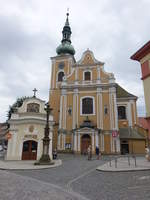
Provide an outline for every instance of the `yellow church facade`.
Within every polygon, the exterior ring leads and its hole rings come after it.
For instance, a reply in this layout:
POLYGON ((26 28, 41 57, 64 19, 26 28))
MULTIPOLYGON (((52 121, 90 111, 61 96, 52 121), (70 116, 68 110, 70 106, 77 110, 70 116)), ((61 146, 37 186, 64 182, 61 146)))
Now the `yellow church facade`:
MULTIPOLYGON (((57 148, 58 150, 63 152, 86 153, 88 146, 92 145, 92 150, 93 154, 97 145, 99 147, 101 152, 107 154, 119 154, 123 151, 127 151, 131 152, 131 141, 135 143, 140 142, 140 147, 138 144, 137 148, 140 152, 144 151, 145 145, 144 139, 138 135, 133 134, 133 138, 129 136, 137 122, 137 114, 136 103, 137 97, 129 93, 116 83, 113 73, 109 73, 104 70, 104 63, 95 59, 93 52, 88 49, 84 52, 79 61, 76 61, 74 56, 75 52, 70 40, 71 30, 68 19, 68 13, 66 22, 62 32, 63 36, 61 43, 57 48, 57 56, 51 58, 52 64, 50 91, 50 97, 49 99, 50 105, 53 109, 53 115, 55 123, 53 131, 53 148, 57 148)), ((132 145, 132 151, 134 151, 132 145)))

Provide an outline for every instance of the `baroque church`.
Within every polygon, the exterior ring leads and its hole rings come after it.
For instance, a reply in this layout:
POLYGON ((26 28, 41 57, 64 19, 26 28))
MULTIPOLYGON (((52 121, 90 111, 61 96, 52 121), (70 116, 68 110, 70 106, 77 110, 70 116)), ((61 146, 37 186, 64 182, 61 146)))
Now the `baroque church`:
POLYGON ((91 50, 87 49, 82 55, 80 60, 76 61, 75 56, 75 50, 71 43, 71 28, 68 20, 69 15, 68 12, 65 24, 63 28, 61 44, 56 49, 57 54, 55 57, 51 57, 52 65, 50 89, 50 96, 49 101, 50 105, 53 109, 53 115, 55 124, 53 130, 53 148, 57 148, 61 152, 86 153, 88 146, 91 145, 93 154, 95 151, 95 147, 99 146, 101 152, 105 154, 136 153, 144 153, 145 149, 145 138, 137 132, 135 126, 137 123, 137 109, 136 105, 137 97, 124 90, 115 80, 114 74, 106 72, 104 68, 104 62, 97 60, 91 50))
MULTIPOLYGON (((51 57, 52 65, 49 99, 50 106, 53 110, 49 118, 49 123, 50 129, 49 136, 50 140, 49 153, 50 158, 52 159, 52 150, 56 148, 60 152, 68 152, 72 153, 85 154, 89 145, 92 145, 92 152, 95 153, 96 146, 98 146, 102 154, 124 154, 128 153, 135 154, 145 153, 146 137, 141 134, 137 128, 137 110, 136 105, 137 97, 128 92, 115 82, 115 78, 113 73, 109 73, 104 70, 104 62, 97 60, 94 56, 93 52, 88 49, 84 52, 79 61, 76 61, 75 56, 75 50, 71 43, 71 30, 67 13, 66 21, 62 33, 62 39, 61 43, 56 50, 57 54, 55 57, 51 57)), ((21 105, 17 106, 8 121, 9 125, 9 132, 7 136, 8 142, 8 146, 6 160, 38 160, 42 157, 44 130, 46 122, 45 102, 41 99, 37 98, 35 94, 37 90, 33 89, 34 93, 33 97, 27 98, 23 101, 21 105)))

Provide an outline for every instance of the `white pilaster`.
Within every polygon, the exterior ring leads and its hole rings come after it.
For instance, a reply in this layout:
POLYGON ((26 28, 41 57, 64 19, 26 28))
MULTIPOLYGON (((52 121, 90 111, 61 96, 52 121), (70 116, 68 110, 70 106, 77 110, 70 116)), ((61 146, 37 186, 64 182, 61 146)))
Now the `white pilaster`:
POLYGON ((63 133, 63 150, 65 150, 66 137, 65 133, 64 135, 63 133))
POLYGON ((103 108, 102 95, 102 91, 99 96, 99 100, 100 108, 99 110, 100 114, 100 128, 103 129, 103 108))
POLYGON ((77 122, 76 120, 77 127, 78 125, 78 116, 79 104, 79 99, 78 94, 76 95, 77 101, 76 114, 77 122))
POLYGON ((92 133, 92 151, 95 151, 94 146, 94 133, 92 133))
POLYGON ((111 143, 110 141, 111 145, 111 152, 114 152, 114 146, 112 134, 110 134, 110 139, 111 143))
POLYGON ((63 128, 62 127, 62 117, 63 107, 62 103, 63 99, 63 96, 61 94, 60 101, 60 110, 59 123, 59 129, 63 128))
POLYGON ((114 105, 115 119, 115 130, 118 130, 118 117, 117 104, 116 95, 116 91, 114 94, 114 105))
POLYGON ((60 151, 60 132, 58 135, 58 142, 57 147, 60 151))
POLYGON ((114 112, 115 110, 115 105, 113 99, 113 95, 115 95, 116 89, 117 88, 112 87, 114 88, 109 88, 109 98, 110 112, 110 127, 111 129, 115 129, 114 120, 114 116, 113 113, 114 115, 113 110, 113 103, 114 105, 114 112))
POLYGON ((100 119, 99 114, 100 116, 99 109, 99 97, 97 92, 97 112, 96 110, 97 116, 97 127, 100 128, 99 119, 100 121, 99 117, 100 119))
POLYGON ((77 127, 75 126, 78 125, 78 89, 76 89, 74 90, 73 99, 73 114, 72 127, 73 129, 77 127))
POLYGON ((97 69, 97 83, 100 83, 101 82, 100 77, 100 66, 98 66, 97 69))
POLYGON ((75 132, 74 137, 74 151, 77 151, 77 136, 75 132))
MULTIPOLYGON (((42 140, 38 140, 40 141, 36 141, 38 142, 37 151, 37 160, 39 160, 41 156, 41 152, 43 151, 43 144, 42 140)), ((50 155, 50 154, 49 153, 49 155, 50 155)))
POLYGON ((129 101, 127 105, 127 110, 126 108, 127 112, 127 117, 129 125, 130 126, 132 127, 133 126, 132 122, 132 118, 131 105, 131 101, 129 101))
POLYGON ((110 121, 110 129, 114 128, 113 127, 113 126, 112 123, 113 125, 113 121, 112 117, 113 119, 112 114, 112 99, 111 90, 109 88, 109 107, 110 121))
MULTIPOLYGON (((13 142, 13 138, 11 137, 8 141, 7 155, 7 159, 9 159, 12 155, 11 156, 12 152, 13 142)), ((12 136, 13 136, 13 135, 12 134, 12 136)))
MULTIPOLYGON (((23 141, 23 137, 19 140, 22 141, 21 143, 20 141, 19 148, 19 160, 23 159, 22 158, 23 143, 25 141, 23 141)), ((37 156, 38 158, 38 155, 37 156)))
POLYGON ((97 127, 103 129, 103 112, 102 97, 102 89, 101 88, 97 88, 97 127))
POLYGON ((12 152, 12 156, 15 157, 16 149, 17 137, 17 133, 13 133, 13 141, 12 152))
POLYGON ((73 117, 72 124, 72 128, 75 129, 76 123, 76 96, 77 95, 73 94, 73 117))
POLYGON ((60 124, 59 128, 62 129, 60 128, 66 129, 66 119, 67 105, 67 99, 66 92, 68 92, 64 89, 62 89, 61 94, 62 94, 61 97, 62 99, 60 103, 61 104, 60 107, 61 105, 60 116, 60 124))
POLYGON ((64 99, 64 124, 63 128, 66 129, 66 121, 67 107, 67 96, 65 94, 64 99))
POLYGON ((104 134, 100 134, 101 145, 100 146, 100 151, 104 151, 104 134))
POLYGON ((80 133, 78 133, 78 151, 80 151, 80 133))
POLYGON ((134 126, 136 123, 136 104, 133 100, 133 106, 134 118, 134 126))

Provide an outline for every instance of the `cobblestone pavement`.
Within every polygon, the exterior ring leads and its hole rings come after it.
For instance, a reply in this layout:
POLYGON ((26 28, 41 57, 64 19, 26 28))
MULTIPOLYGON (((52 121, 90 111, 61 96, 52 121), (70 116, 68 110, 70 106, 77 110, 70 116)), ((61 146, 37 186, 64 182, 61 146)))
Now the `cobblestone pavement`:
POLYGON ((63 190, 63 189, 52 184, 43 182, 29 177, 25 177, 8 172, 0 170, 0 200, 88 200, 87 198, 83 197, 79 194, 74 192, 70 192, 63 190))
POLYGON ((91 200, 150 200, 150 171, 126 172, 105 172, 95 171, 96 167, 105 163, 110 158, 105 157, 101 160, 92 159, 92 161, 88 161, 84 156, 62 155, 61 154, 60 158, 63 162, 62 166, 55 168, 42 170, 20 171, 11 171, 10 174, 16 173, 27 177, 31 177, 40 181, 54 184, 62 188, 62 189, 71 193, 75 192, 75 194, 80 194, 85 197, 91 200))
POLYGON ((27 170, 21 171, 17 170, 16 173, 19 174, 32 177, 43 181, 46 182, 50 182, 59 186, 64 187, 62 188, 67 188, 67 184, 72 180, 73 180, 77 177, 84 174, 85 173, 89 173, 90 170, 95 171, 97 166, 101 165, 99 164, 103 164, 107 161, 103 161, 97 160, 94 157, 92 161, 88 161, 86 156, 72 155, 67 154, 69 155, 67 155, 60 155, 59 159, 62 159, 62 165, 56 168, 51 169, 37 170, 30 170, 32 171, 27 170))

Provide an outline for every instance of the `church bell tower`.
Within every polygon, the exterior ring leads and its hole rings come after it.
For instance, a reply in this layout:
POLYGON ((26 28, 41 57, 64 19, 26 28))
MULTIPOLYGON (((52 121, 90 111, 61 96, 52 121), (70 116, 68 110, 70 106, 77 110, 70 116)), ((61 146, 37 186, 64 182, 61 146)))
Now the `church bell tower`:
POLYGON ((69 13, 67 13, 65 24, 62 31, 62 37, 61 44, 56 48, 56 52, 57 54, 55 57, 51 57, 52 64, 51 71, 51 80, 50 87, 49 100, 50 104, 53 109, 52 113, 54 117, 55 125, 54 124, 53 139, 53 148, 56 148, 57 146, 58 135, 59 129, 59 125, 61 120, 60 117, 61 108, 60 108, 62 103, 61 96, 63 96, 65 95, 65 91, 63 89, 61 92, 61 88, 62 84, 65 84, 66 77, 70 74, 72 70, 72 66, 75 62, 74 53, 75 55, 75 50, 72 44, 71 43, 71 33, 72 35, 71 28, 69 22, 69 13))

